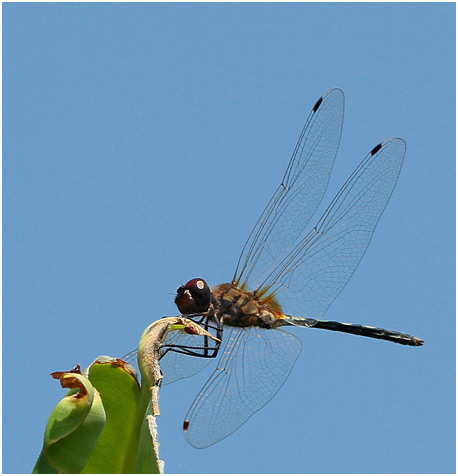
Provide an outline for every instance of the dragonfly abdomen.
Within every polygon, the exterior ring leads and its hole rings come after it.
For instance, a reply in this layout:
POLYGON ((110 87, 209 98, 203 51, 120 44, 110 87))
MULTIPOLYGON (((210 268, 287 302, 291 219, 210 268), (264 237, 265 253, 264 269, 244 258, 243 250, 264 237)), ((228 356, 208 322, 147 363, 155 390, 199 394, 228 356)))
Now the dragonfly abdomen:
POLYGON ((298 317, 288 316, 286 318, 282 319, 283 325, 293 325, 303 327, 309 327, 347 333, 378 339, 385 340, 404 345, 415 346, 419 346, 423 345, 424 341, 411 335, 381 328, 357 324, 343 323, 335 321, 330 321, 298 317))

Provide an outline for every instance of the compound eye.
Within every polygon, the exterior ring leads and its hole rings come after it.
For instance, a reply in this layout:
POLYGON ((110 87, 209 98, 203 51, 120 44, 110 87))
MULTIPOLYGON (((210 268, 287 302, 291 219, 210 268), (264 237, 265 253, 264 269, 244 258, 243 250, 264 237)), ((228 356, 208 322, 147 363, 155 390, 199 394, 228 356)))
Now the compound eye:
POLYGON ((177 294, 175 298, 175 303, 182 314, 190 314, 206 312, 209 308, 211 299, 211 293, 208 284, 202 278, 195 278, 177 289, 177 294))

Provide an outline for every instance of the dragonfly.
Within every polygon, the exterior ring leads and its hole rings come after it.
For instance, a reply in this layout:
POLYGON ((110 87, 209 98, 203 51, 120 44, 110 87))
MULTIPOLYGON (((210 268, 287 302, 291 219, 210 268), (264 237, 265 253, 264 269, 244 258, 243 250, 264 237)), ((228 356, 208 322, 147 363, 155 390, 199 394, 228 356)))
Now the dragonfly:
MULTIPOLYGON (((175 301, 181 315, 191 318, 217 337, 216 341, 183 333, 170 333, 164 343, 160 362, 165 384, 194 375, 219 355, 216 368, 195 399, 184 420, 184 435, 189 444, 196 448, 205 448, 223 439, 235 431, 275 396, 291 372, 302 348, 300 339, 283 328, 289 326, 336 331, 384 340, 409 346, 421 346, 424 341, 411 335, 376 327, 323 320, 323 316, 350 279, 365 253, 378 222, 389 200, 398 179, 406 149, 404 139, 392 138, 376 145, 353 172, 312 229, 306 233, 306 226, 316 211, 325 193, 340 141, 344 111, 344 95, 340 89, 330 89, 318 99, 308 117, 281 182, 251 232, 240 255, 232 281, 210 288, 203 278, 195 278, 178 288, 175 301)), ((136 354, 132 353, 127 356, 132 360, 136 354)))

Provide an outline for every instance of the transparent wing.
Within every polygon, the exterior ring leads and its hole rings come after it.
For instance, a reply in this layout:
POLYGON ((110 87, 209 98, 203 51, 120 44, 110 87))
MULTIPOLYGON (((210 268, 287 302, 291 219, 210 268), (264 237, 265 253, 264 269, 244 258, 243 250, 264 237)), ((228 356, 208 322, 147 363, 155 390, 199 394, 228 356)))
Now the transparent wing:
MULTIPOLYGON (((193 356, 172 351, 167 351, 160 360, 160 367, 163 374, 162 386, 175 382, 177 380, 190 377, 196 374, 205 368, 215 358, 193 356)), ((173 331, 168 334, 164 340, 162 348, 162 353, 168 346, 177 347, 195 347, 201 349, 205 346, 208 346, 208 340, 201 336, 193 335, 177 331, 173 331)), ((123 359, 132 365, 138 370, 137 356, 137 349, 124 356, 123 359)), ((200 351, 202 355, 205 353, 200 351)))
POLYGON ((135 350, 130 352, 122 357, 122 361, 123 360, 127 362, 138 370, 138 366, 137 357, 138 351, 136 348, 135 350))
POLYGON ((267 278, 261 286, 275 293, 287 313, 300 312, 312 317, 321 317, 348 282, 363 256, 371 239, 379 219, 385 208, 395 186, 402 166, 406 148, 405 142, 398 138, 392 138, 376 146, 362 162, 350 177, 336 196, 315 227, 290 253, 267 278))
POLYGON ((213 444, 235 431, 256 412, 268 403, 281 387, 291 371, 301 351, 301 341, 295 336, 282 330, 273 329, 269 330, 255 327, 247 328, 225 327, 224 336, 226 346, 222 353, 216 369, 201 391, 192 405, 185 419, 185 437, 189 444, 197 448, 204 448, 213 444))
POLYGON ((344 97, 341 89, 332 89, 323 95, 316 103, 305 124, 283 179, 252 231, 241 253, 233 281, 238 286, 247 285, 249 289, 255 289, 268 274, 274 264, 293 244, 302 232, 321 201, 326 189, 331 171, 340 141, 344 109, 344 97))
MULTIPOLYGON (((210 362, 214 362, 215 358, 193 356, 185 354, 169 351, 160 360, 160 365, 163 376, 162 384, 165 385, 172 383, 180 379, 191 377, 205 368, 210 362)), ((164 341, 164 345, 195 347, 202 347, 207 344, 202 336, 191 335, 182 333, 170 333, 164 341)))

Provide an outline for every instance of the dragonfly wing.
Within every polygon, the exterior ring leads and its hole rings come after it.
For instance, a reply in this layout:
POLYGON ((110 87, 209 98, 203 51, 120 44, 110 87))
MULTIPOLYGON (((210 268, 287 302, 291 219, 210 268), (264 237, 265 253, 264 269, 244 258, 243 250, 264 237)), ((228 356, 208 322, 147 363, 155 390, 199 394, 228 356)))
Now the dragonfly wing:
POLYGON ((344 97, 341 89, 331 89, 318 100, 309 116, 303 129, 283 179, 252 231, 241 253, 233 281, 238 286, 246 286, 250 289, 255 289, 270 271, 272 266, 296 240, 301 234, 320 203, 327 187, 331 171, 340 141, 344 109, 344 97))
POLYGON ((336 196, 315 227, 289 254, 277 267, 265 281, 263 285, 275 293, 288 313, 301 311, 312 317, 321 317, 348 282, 363 256, 371 239, 376 226, 387 204, 398 179, 405 153, 406 145, 402 139, 392 138, 376 146, 362 162, 350 177, 336 196))
POLYGON ((138 364, 137 359, 138 351, 137 349, 135 350, 130 352, 122 357, 122 359, 134 367, 138 370, 138 364))
POLYGON ((256 327, 246 328, 233 328, 225 327, 224 338, 226 345, 216 369, 201 391, 192 405, 185 419, 185 437, 189 444, 197 448, 205 448, 224 438, 236 430, 256 412, 268 403, 281 387, 291 371, 301 351, 301 341, 295 336, 282 330, 273 329, 269 330, 256 327))
MULTIPOLYGON (((198 373, 206 367, 210 362, 214 362, 215 358, 193 356, 172 351, 168 351, 160 360, 160 365, 163 376, 163 385, 169 384, 181 379, 190 377, 198 373)), ((192 347, 202 347, 207 344, 202 336, 191 335, 183 333, 171 333, 165 338, 164 345, 192 347)))

